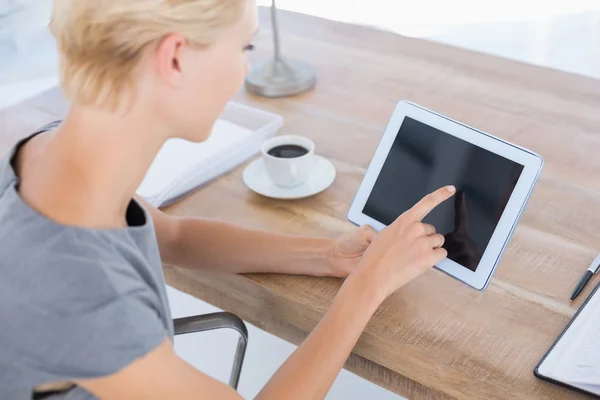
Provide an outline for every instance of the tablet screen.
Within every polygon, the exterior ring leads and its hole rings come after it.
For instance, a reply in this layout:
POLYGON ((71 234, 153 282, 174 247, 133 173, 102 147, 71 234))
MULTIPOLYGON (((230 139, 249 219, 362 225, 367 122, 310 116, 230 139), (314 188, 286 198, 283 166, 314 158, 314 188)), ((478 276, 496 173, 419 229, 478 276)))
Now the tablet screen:
POLYGON ((524 167, 517 163, 406 116, 363 210, 364 214, 386 225, 390 224, 400 215, 429 193, 449 184, 455 185, 458 191, 453 198, 436 208, 424 221, 435 226, 438 232, 447 237, 444 247, 448 252, 448 258, 469 269, 475 271, 520 176, 524 167))

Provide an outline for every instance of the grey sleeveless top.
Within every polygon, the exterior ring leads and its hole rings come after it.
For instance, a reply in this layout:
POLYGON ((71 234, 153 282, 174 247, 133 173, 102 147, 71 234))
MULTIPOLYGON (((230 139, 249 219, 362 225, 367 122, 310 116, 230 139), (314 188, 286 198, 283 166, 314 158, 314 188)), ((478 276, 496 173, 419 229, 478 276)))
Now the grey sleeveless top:
MULTIPOLYGON (((127 211, 128 228, 108 230, 64 226, 47 219, 28 206, 20 197, 17 188, 19 181, 13 166, 18 150, 27 139, 18 144, 0 163, 0 322, 0 399, 95 399, 81 387, 73 387, 66 391, 50 393, 34 393, 34 388, 44 384, 107 376, 113 374, 151 351, 167 338, 172 338, 173 330, 161 261, 152 220, 140 204, 132 200, 127 211)), ((55 128, 59 123, 52 123, 38 133, 55 128)))

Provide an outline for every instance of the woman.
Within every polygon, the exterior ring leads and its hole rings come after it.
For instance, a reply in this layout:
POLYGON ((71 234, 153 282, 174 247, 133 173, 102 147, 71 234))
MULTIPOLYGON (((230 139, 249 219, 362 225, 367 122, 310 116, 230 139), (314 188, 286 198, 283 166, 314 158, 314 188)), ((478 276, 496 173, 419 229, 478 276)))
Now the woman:
POLYGON ((0 293, 0 315, 10 323, 0 327, 0 399, 51 398, 63 399, 239 399, 237 392, 196 370, 177 357, 172 346, 173 329, 166 297, 161 261, 187 268, 214 269, 235 273, 266 272, 348 277, 324 319, 261 391, 259 398, 279 399, 323 399, 373 312, 387 296, 446 257, 443 237, 420 221, 435 207, 453 195, 454 187, 442 188, 421 201, 378 235, 367 226, 337 240, 287 236, 249 230, 221 222, 202 219, 169 217, 133 196, 162 143, 174 136, 203 142, 226 104, 239 88, 247 71, 246 51, 257 28, 257 14, 254 0, 104 0, 89 1, 55 0, 52 27, 58 42, 62 88, 73 104, 64 122, 49 126, 19 144, 0 164, 0 293))

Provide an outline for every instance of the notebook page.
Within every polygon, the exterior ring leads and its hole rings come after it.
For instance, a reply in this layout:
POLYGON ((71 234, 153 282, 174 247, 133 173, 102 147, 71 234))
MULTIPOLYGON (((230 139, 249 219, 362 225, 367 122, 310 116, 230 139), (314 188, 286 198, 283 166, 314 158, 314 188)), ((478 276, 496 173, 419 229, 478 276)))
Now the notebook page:
POLYGON ((583 335, 575 349, 571 360, 564 376, 567 381, 578 383, 596 385, 600 388, 600 307, 596 307, 589 320, 583 329, 583 335))
POLYGON ((204 168, 196 174, 187 174, 178 179, 159 195, 151 200, 151 204, 156 207, 167 205, 183 196, 231 170, 240 164, 246 161, 259 151, 265 139, 264 137, 256 135, 239 142, 237 146, 230 151, 222 154, 216 162, 204 168))
POLYGON ((182 178, 186 173, 198 173, 202 171, 194 171, 195 168, 207 168, 219 157, 237 146, 254 132, 224 120, 218 120, 213 127, 212 133, 207 141, 200 143, 195 143, 180 139, 169 139, 157 154, 137 192, 144 198, 153 198, 159 195, 175 181, 182 178))
POLYGON ((564 361, 575 343, 574 338, 581 332, 581 328, 585 325, 586 321, 585 317, 589 312, 587 305, 575 320, 571 324, 568 329, 549 353, 537 371, 544 376, 557 379, 564 365, 564 361))
POLYGON ((571 386, 579 388, 588 392, 600 395, 600 387, 596 385, 592 385, 580 384, 570 383, 571 386))
POLYGON ((577 317, 572 323, 568 329, 539 367, 538 372, 539 374, 548 378, 556 380, 592 393, 600 395, 600 387, 596 386, 570 382, 565 379, 567 368, 570 364, 565 362, 567 358, 571 358, 573 354, 573 350, 577 343, 577 339, 582 333, 582 329, 589 321, 588 317, 595 313, 600 309, 600 290, 599 290, 577 317))

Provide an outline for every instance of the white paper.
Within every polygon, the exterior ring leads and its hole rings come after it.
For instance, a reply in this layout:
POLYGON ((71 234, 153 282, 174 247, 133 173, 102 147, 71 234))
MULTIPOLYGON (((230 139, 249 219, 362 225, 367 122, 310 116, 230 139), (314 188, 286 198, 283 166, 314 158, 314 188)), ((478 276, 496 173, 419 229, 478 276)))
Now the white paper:
POLYGON ((579 379, 588 375, 582 374, 590 365, 594 367, 600 359, 592 351, 598 351, 596 345, 600 337, 593 331, 597 330, 600 311, 600 291, 598 291, 574 321, 540 366, 538 371, 541 375, 572 386, 600 395, 600 382, 587 378, 579 379), (585 345, 591 345, 591 352, 585 345))
POLYGON ((584 384, 597 385, 600 389, 600 309, 588 316, 589 319, 582 330, 582 334, 578 339, 574 347, 573 353, 564 376, 567 381, 584 384))
POLYGON ((247 160, 260 151, 264 138, 254 133, 244 140, 239 142, 233 147, 219 155, 218 160, 214 163, 202 163, 195 166, 196 170, 191 173, 186 173, 176 179, 163 191, 157 196, 147 199, 150 203, 156 207, 167 205, 175 201, 181 197, 228 172, 247 160))
POLYGON ((224 156, 235 157, 235 152, 241 142, 252 136, 253 132, 249 130, 224 120, 218 120, 214 126, 211 136, 206 142, 194 143, 181 139, 171 139, 165 143, 155 158, 138 190, 138 194, 147 199, 153 199, 165 192, 170 186, 178 181, 198 175, 220 161, 224 156))

